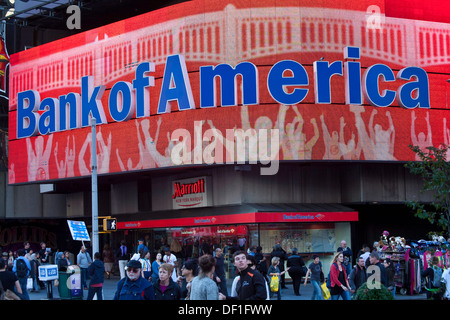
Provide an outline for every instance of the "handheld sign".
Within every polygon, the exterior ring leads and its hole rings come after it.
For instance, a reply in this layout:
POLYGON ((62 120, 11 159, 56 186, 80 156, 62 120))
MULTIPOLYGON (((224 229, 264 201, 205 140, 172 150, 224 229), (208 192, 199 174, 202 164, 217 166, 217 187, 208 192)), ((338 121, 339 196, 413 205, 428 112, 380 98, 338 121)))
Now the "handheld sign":
POLYGON ((73 240, 84 241, 91 241, 85 224, 83 221, 77 221, 67 220, 68 224, 73 240))

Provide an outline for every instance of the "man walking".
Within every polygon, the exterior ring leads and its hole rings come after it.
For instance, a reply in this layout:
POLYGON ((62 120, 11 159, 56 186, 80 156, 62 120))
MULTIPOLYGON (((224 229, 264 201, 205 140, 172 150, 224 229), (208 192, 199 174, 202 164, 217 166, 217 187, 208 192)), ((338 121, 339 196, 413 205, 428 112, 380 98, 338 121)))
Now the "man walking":
POLYGON ((27 278, 31 270, 31 266, 29 262, 25 257, 25 249, 19 249, 17 253, 18 253, 18 257, 14 262, 13 268, 12 270, 16 275, 19 281, 22 292, 22 297, 23 295, 24 300, 29 300, 29 297, 27 289, 27 278))
POLYGON ((341 245, 337 250, 337 252, 343 252, 344 258, 344 260, 343 265, 345 266, 347 275, 350 274, 351 270, 352 260, 352 251, 350 247, 347 247, 346 241, 344 240, 341 241, 341 245))
POLYGON ((105 268, 103 263, 99 252, 94 253, 94 262, 89 265, 88 270, 88 274, 90 275, 91 279, 88 294, 87 300, 92 300, 95 294, 97 294, 97 300, 103 300, 103 288, 105 268))
POLYGON ((224 265, 224 258, 223 253, 221 248, 216 248, 215 252, 216 256, 215 258, 216 262, 215 269, 215 279, 219 286, 219 290, 222 294, 226 296, 228 295, 227 288, 225 272, 224 265))
POLYGON ((82 287, 86 290, 88 289, 86 284, 87 276, 87 270, 89 266, 92 262, 92 260, 89 254, 84 246, 81 246, 80 252, 77 256, 77 265, 80 267, 81 271, 81 283, 82 287))
POLYGON ((293 285, 294 293, 296 296, 300 296, 300 286, 302 277, 306 275, 303 272, 303 266, 305 266, 305 264, 302 258, 298 253, 298 249, 293 247, 292 251, 292 255, 289 256, 287 260, 287 265, 290 269, 289 268, 288 272, 293 281, 293 285))
MULTIPOLYGON (((239 279, 237 282, 236 287, 237 297, 226 296, 226 300, 265 300, 267 297, 266 282, 263 276, 256 270, 251 269, 248 265, 247 257, 244 251, 236 251, 233 255, 233 263, 239 273, 239 279)), ((219 294, 220 298, 221 299, 225 298, 223 294, 219 294)))
POLYGON ((374 285, 376 286, 376 282, 375 285, 374 282, 378 281, 382 283, 387 289, 388 285, 388 279, 386 270, 384 266, 379 260, 380 260, 379 255, 377 252, 372 252, 369 257, 370 265, 367 269, 367 279, 368 285, 374 285))
POLYGON ((118 260, 120 275, 121 279, 122 279, 126 276, 125 272, 125 268, 129 260, 129 256, 128 249, 124 240, 122 240, 121 243, 121 245, 118 252, 118 260))
POLYGON ((364 284, 367 280, 367 277, 365 265, 365 260, 362 254, 358 259, 357 264, 352 270, 348 278, 350 286, 350 291, 352 294, 352 300, 356 296, 356 292, 360 286, 364 284))

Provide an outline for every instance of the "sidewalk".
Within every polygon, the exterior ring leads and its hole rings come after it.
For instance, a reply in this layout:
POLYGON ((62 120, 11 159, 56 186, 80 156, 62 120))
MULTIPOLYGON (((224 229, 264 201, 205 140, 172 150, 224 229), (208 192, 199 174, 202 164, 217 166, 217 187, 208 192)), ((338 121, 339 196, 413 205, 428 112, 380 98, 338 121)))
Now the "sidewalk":
MULTIPOLYGON (((309 282, 305 287, 302 283, 300 290, 301 297, 294 294, 292 284, 287 283, 287 289, 282 289, 281 294, 281 300, 311 300, 313 289, 311 284, 309 282)), ((103 290, 104 300, 112 300, 114 296, 116 290, 117 284, 120 279, 118 276, 114 276, 110 279, 105 279, 103 290)), ((426 300, 426 294, 414 295, 413 296, 407 295, 403 296, 397 292, 395 299, 398 300, 426 300)), ((30 300, 47 300, 47 290, 45 289, 38 292, 29 292, 30 300)), ((53 287, 53 300, 60 300, 59 292, 58 291, 58 287, 53 287)), ((228 279, 227 284, 228 288, 228 292, 230 292, 232 281, 228 279)), ((86 299, 87 298, 88 290, 84 290, 83 294, 83 298, 86 299)), ((277 299, 275 295, 273 299, 277 299)))

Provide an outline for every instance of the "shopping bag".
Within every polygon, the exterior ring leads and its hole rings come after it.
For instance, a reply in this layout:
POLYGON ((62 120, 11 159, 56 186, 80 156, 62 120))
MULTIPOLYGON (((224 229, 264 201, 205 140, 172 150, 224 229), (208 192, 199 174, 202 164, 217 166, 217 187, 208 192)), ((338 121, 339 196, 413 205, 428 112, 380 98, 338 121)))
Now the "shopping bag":
POLYGON ((330 298, 330 292, 326 285, 325 281, 321 286, 323 294, 324 299, 327 300, 330 298))
POLYGON ((270 286, 270 291, 273 292, 278 292, 279 288, 279 277, 277 276, 273 276, 271 277, 270 286))
POLYGON ((27 290, 32 290, 33 288, 33 279, 31 278, 27 278, 27 290))

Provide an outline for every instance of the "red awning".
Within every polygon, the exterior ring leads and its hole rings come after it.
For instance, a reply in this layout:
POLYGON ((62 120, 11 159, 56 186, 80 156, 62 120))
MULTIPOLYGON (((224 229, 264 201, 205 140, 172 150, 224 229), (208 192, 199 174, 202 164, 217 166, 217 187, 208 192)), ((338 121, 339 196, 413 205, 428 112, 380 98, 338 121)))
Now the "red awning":
POLYGON ((302 223, 341 222, 358 221, 358 211, 301 211, 261 212, 255 211, 255 212, 232 214, 190 217, 166 219, 127 221, 117 221, 118 229, 132 229, 153 228, 176 227, 187 227, 220 225, 237 224, 268 223, 281 223, 285 222, 292 223, 302 223))

